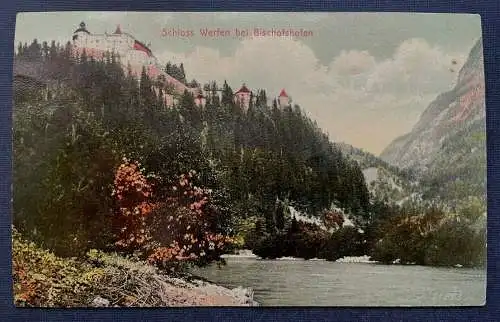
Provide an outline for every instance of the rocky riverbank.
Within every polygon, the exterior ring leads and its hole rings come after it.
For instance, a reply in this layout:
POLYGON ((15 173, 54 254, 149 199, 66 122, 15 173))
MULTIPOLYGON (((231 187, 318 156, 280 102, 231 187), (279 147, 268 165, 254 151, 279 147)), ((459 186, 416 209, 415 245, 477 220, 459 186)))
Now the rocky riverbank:
POLYGON ((239 287, 232 289, 226 288, 186 273, 180 274, 176 277, 171 276, 145 263, 139 262, 135 262, 115 256, 106 258, 107 266, 126 269, 133 274, 127 274, 128 283, 134 286, 133 294, 129 297, 135 298, 135 301, 124 302, 120 300, 121 305, 112 304, 117 300, 108 299, 104 296, 98 296, 92 301, 91 306, 98 307, 114 306, 167 307, 192 306, 258 306, 258 303, 253 300, 253 291, 250 289, 239 287))
MULTIPOLYGON (((230 289, 215 284, 200 280, 192 280, 188 281, 181 278, 175 278, 167 276, 158 276, 157 285, 161 290, 157 294, 162 301, 155 306, 175 307, 192 306, 258 306, 259 304, 253 300, 253 290, 241 287, 230 289)), ((96 307, 108 307, 113 306, 118 307, 121 305, 113 305, 110 300, 100 296, 98 296, 92 301, 91 306, 96 307)))

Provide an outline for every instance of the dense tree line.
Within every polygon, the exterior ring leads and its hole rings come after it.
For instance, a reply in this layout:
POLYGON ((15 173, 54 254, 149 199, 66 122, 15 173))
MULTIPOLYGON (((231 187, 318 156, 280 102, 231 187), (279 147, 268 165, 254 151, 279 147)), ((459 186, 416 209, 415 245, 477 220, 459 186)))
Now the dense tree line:
MULTIPOLYGON (((29 46, 20 46, 15 60, 39 62, 38 66, 43 66, 43 77, 51 84, 56 82, 65 89, 45 100, 26 101, 17 96, 15 107, 15 224, 43 235, 55 243, 64 235, 70 238, 73 228, 75 234, 91 233, 97 229, 91 225, 104 225, 106 213, 113 205, 108 192, 113 174, 105 172, 114 166, 122 155, 139 162, 150 172, 157 174, 156 195, 161 200, 178 175, 196 169, 204 186, 215 191, 226 221, 220 224, 230 230, 232 221, 254 215, 264 219, 271 230, 275 226, 274 207, 276 199, 292 201, 298 208, 315 214, 334 203, 360 215, 369 215, 369 197, 362 173, 356 163, 347 160, 312 121, 304 115, 299 106, 280 109, 276 106, 268 106, 265 91, 261 90, 247 112, 234 103, 232 89, 224 82, 222 93, 218 95, 218 83, 207 84, 212 92, 204 109, 195 105, 192 94, 184 92, 176 106, 167 108, 159 95, 152 88, 154 81, 143 71, 139 82, 120 65, 119 58, 110 52, 100 61, 87 56, 85 52, 75 59, 71 58, 69 45, 62 47, 52 42, 51 46, 35 41, 29 46), (61 229, 60 234, 53 234, 53 230, 61 229)), ((80 237, 93 242, 101 238, 80 237)))
MULTIPOLYGON (((140 173, 132 175, 147 181, 151 194, 140 203, 164 206, 148 213, 158 213, 160 219, 151 220, 151 235, 167 243, 172 218, 190 217, 183 212, 198 206, 200 201, 178 202, 179 177, 188 173, 197 173, 190 180, 210 197, 204 213, 203 227, 198 227, 197 235, 202 236, 202 229, 210 230, 212 236, 245 236, 243 243, 266 257, 290 256, 334 258, 371 251, 381 235, 388 234, 386 218, 402 212, 380 201, 371 201, 359 163, 346 156, 297 105, 281 108, 274 102, 269 106, 265 90, 255 91, 247 111, 235 103, 232 89, 225 81, 222 85, 212 82, 202 85, 208 92, 206 106, 202 108, 196 105, 193 95, 189 92, 181 93, 175 106, 165 106, 162 88, 157 93, 153 88, 158 80, 150 79, 143 68, 139 81, 128 68, 122 68, 119 57, 110 52, 98 61, 84 52, 77 57, 72 57, 70 43, 64 45, 33 42, 29 45, 20 43, 14 63, 31 62, 37 67, 39 78, 47 85, 36 89, 40 95, 28 95, 26 91, 16 91, 14 101, 14 224, 24 235, 61 255, 72 256, 83 253, 91 248, 116 250, 114 239, 124 227, 116 222, 123 208, 112 194, 116 189, 116 172, 124 157, 140 165, 140 173), (286 212, 289 205, 301 211, 318 217, 333 206, 342 208, 354 218, 364 219, 366 231, 364 237, 355 229, 342 229, 334 233, 326 233, 313 225, 298 223, 286 212), (173 197, 180 209, 172 209, 172 203, 165 205, 173 197)), ((172 249, 158 248, 151 257, 159 263, 166 256, 176 257, 172 249)), ((179 71, 178 77, 185 81, 184 68, 169 66, 179 71)), ((197 259, 197 263, 206 263, 221 254, 217 251, 204 262, 197 259)), ((133 224, 135 231, 142 232, 142 226, 133 224)), ((206 252, 203 247, 197 245, 199 254, 206 252)), ((185 231, 181 229, 177 233, 181 238, 185 231)))

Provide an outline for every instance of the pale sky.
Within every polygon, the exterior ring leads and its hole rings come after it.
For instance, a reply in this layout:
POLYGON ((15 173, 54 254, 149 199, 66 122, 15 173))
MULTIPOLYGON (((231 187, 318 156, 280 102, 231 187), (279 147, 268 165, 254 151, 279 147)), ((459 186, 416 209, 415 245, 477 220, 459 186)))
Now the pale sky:
POLYGON ((284 87, 295 103, 300 105, 334 141, 343 141, 378 155, 393 139, 410 131, 427 105, 439 94, 453 86, 459 69, 476 40, 481 36, 480 16, 476 15, 452 14, 352 13, 135 13, 110 12, 56 12, 18 14, 14 47, 19 41, 30 42, 34 39, 66 43, 81 21, 85 21, 90 32, 96 33, 113 32, 117 25, 145 43, 151 43, 151 49, 161 62, 183 63, 189 80, 193 78, 202 83, 213 80, 222 83, 225 79, 235 91, 244 82, 252 89, 265 89, 269 96, 277 94, 284 87), (224 29, 281 28, 312 30, 313 36, 295 39, 266 37, 248 39, 229 37, 208 38, 200 35, 200 28, 218 28, 224 29), (161 28, 194 30, 194 37, 162 37, 161 28), (449 71, 454 66, 455 72, 449 71))

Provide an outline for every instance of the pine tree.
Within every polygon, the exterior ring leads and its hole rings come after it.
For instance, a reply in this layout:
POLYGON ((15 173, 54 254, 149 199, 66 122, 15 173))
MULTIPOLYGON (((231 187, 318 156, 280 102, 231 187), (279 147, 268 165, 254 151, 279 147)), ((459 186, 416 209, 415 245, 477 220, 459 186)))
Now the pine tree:
POLYGON ((285 225, 285 221, 284 212, 285 210, 282 203, 280 202, 279 201, 276 205, 276 210, 275 214, 276 222, 276 228, 280 231, 284 229, 285 225))
POLYGON ((26 42, 23 45, 22 49, 23 55, 24 58, 28 58, 28 46, 26 42))
POLYGON ((19 57, 23 57, 23 55, 24 55, 22 42, 19 42, 17 49, 17 51, 16 56, 19 57))
POLYGON ((44 60, 48 60, 49 56, 49 47, 47 42, 45 41, 43 41, 41 51, 42 57, 44 60))
POLYGON ((257 95, 256 102, 255 104, 257 108, 261 109, 266 107, 267 105, 267 96, 265 90, 259 90, 257 95))
POLYGON ((234 97, 233 92, 231 88, 227 83, 227 81, 224 81, 221 97, 221 105, 227 107, 232 107, 234 104, 233 95, 234 97))
POLYGON ((172 76, 172 65, 170 61, 168 61, 164 69, 164 71, 168 74, 172 76))
POLYGON ((145 66, 143 66, 141 73, 140 83, 139 84, 139 99, 141 108, 144 110, 144 119, 146 123, 152 125, 156 123, 155 116, 155 106, 156 96, 152 88, 152 84, 151 80, 147 74, 145 66))
POLYGON ((56 46, 56 42, 53 40, 52 39, 49 51, 49 59, 54 62, 58 54, 58 51, 56 46))
POLYGON ((186 77, 184 69, 183 63, 181 63, 179 69, 179 77, 181 82, 186 83, 186 77))
POLYGON ((220 100, 219 96, 217 83, 215 82, 216 81, 212 82, 210 86, 211 94, 211 102, 213 106, 218 107, 219 107, 221 103, 220 100))

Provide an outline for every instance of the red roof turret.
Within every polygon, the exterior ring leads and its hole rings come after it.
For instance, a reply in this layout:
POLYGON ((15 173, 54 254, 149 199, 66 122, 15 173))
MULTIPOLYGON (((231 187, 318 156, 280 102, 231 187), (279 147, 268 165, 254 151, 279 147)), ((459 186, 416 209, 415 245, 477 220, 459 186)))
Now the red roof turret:
POLYGON ((86 33, 89 34, 91 33, 86 29, 86 24, 82 21, 79 26, 79 28, 73 33, 81 32, 79 31, 84 32, 86 33))
POLYGON ((287 93, 286 93, 285 89, 282 89, 279 95, 279 97, 288 97, 287 93))
POLYGON ((242 87, 234 94, 241 93, 250 93, 250 90, 247 88, 245 83, 243 83, 242 87))

